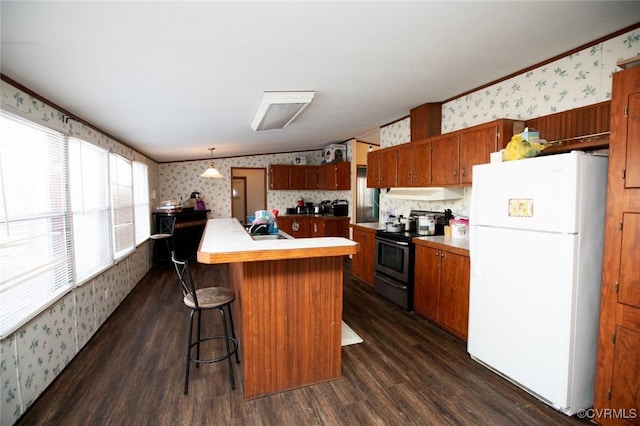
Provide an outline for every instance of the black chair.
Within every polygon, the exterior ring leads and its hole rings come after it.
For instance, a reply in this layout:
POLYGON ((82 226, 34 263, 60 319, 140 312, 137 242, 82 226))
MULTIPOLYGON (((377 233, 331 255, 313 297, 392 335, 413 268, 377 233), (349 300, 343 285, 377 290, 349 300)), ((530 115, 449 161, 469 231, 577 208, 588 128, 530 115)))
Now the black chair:
POLYGON ((190 310, 188 329, 188 341, 186 357, 186 368, 184 394, 188 394, 188 386, 190 367, 191 362, 195 363, 197 369, 201 363, 213 363, 228 360, 231 388, 235 390, 235 382, 231 357, 235 354, 236 363, 239 363, 238 347, 230 304, 235 300, 235 293, 230 289, 222 287, 209 287, 196 289, 191 274, 187 260, 178 260, 175 256, 175 252, 171 252, 171 257, 180 282, 183 294, 183 302, 190 310), (222 319, 223 335, 201 336, 201 315, 204 310, 216 309, 220 312, 222 319), (216 358, 200 359, 200 345, 206 341, 224 339, 226 353, 216 358), (193 339, 193 319, 197 313, 197 328, 195 341, 193 339), (226 317, 225 308, 228 314, 230 326, 231 336, 229 335, 226 317), (194 358, 193 353, 194 346, 196 354, 194 358))
POLYGON ((159 222, 156 225, 157 233, 150 235, 150 239, 154 241, 153 254, 153 266, 163 263, 170 264, 171 255, 173 248, 173 236, 176 220, 175 215, 170 217, 158 217, 159 222), (157 245, 162 241, 164 241, 166 246, 166 251, 157 245))

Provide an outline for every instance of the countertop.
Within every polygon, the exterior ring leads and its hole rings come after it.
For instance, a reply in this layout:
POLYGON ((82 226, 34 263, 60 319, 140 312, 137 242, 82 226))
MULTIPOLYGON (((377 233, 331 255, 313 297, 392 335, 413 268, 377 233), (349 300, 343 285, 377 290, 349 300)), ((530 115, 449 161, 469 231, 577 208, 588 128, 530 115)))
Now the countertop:
POLYGON ((197 254, 198 262, 210 264, 260 261, 349 255, 357 253, 359 249, 359 244, 346 238, 336 237, 293 238, 280 230, 280 234, 288 239, 268 240, 254 240, 237 220, 233 218, 208 219, 197 254))
POLYGON ((442 246, 451 251, 465 256, 469 256, 469 240, 465 238, 454 238, 446 236, 425 236, 423 237, 417 237, 413 238, 413 242, 417 245, 421 245, 435 247, 442 246))
MULTIPOLYGON (((453 238, 440 235, 438 236, 429 236, 415 237, 413 240, 414 243, 424 245, 438 245, 445 246, 454 250, 459 250, 464 251, 468 256, 469 244, 469 239, 453 238)), ((376 222, 370 222, 368 223, 361 223, 351 224, 352 227, 357 227, 369 229, 376 231, 385 229, 385 224, 381 224, 376 222)))
POLYGON ((385 229, 386 226, 377 222, 366 222, 364 223, 359 223, 351 224, 352 227, 356 226, 358 227, 365 228, 377 231, 377 230, 381 230, 385 229))

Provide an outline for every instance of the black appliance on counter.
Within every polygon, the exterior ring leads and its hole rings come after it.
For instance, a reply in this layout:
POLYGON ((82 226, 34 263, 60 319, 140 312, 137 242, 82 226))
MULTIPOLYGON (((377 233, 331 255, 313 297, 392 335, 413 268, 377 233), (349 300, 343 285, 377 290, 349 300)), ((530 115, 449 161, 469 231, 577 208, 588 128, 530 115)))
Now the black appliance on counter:
MULTIPOLYGON (((397 232, 378 230, 376 234, 375 292, 403 308, 409 311, 413 310, 413 301, 414 285, 413 281, 415 256, 415 246, 411 239, 415 237, 425 236, 417 233, 415 225, 417 217, 435 213, 442 216, 441 224, 444 223, 445 213, 417 210, 411 210, 408 220, 410 224, 409 229, 397 232)), ((436 235, 444 235, 444 226, 436 226, 436 235)))

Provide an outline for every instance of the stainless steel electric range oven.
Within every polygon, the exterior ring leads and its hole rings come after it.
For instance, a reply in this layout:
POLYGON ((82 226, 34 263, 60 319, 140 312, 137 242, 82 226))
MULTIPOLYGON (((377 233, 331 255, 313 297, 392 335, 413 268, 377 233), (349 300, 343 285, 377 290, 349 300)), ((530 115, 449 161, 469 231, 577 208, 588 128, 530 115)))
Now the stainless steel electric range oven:
MULTIPOLYGON (((409 311, 413 310, 413 284, 415 253, 415 246, 411 239, 418 236, 424 236, 417 233, 414 225, 409 231, 393 232, 379 229, 376 234, 376 244, 375 291, 392 302, 409 311)), ((424 211, 412 210, 409 217, 412 223, 417 222, 417 217, 432 213, 424 211)), ((443 227, 436 227, 436 234, 443 234, 443 227)))

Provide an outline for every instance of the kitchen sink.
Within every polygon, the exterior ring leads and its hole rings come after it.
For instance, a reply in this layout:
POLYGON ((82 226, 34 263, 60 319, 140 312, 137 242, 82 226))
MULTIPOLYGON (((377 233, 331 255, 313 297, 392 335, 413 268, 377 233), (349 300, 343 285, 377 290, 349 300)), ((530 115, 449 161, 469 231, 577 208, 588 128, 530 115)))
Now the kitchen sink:
POLYGON ((285 236, 280 234, 263 234, 261 235, 252 235, 252 238, 257 241, 268 240, 290 239, 285 236))

